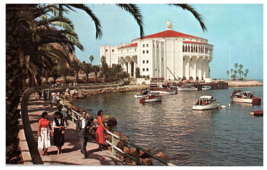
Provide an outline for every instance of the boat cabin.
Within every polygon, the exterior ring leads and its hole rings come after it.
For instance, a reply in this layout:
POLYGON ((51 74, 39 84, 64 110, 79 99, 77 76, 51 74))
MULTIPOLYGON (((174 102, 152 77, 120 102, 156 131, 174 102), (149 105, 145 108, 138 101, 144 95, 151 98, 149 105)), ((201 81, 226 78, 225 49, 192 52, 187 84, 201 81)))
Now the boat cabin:
POLYGON ((215 99, 213 99, 213 96, 201 96, 198 100, 195 105, 206 105, 215 101, 215 99))

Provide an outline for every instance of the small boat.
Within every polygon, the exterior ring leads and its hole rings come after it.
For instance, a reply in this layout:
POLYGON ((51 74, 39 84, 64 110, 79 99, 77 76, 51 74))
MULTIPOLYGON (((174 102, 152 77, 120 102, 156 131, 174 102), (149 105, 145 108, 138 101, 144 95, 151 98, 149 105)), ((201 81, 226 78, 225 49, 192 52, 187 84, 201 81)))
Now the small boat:
POLYGON ((141 98, 146 95, 148 95, 151 91, 148 89, 142 89, 140 93, 135 95, 135 98, 141 98))
POLYGON ((202 85, 202 91, 205 90, 211 90, 211 86, 204 85, 203 87, 202 85))
POLYGON ((190 84, 185 84, 187 85, 178 86, 178 90, 181 91, 194 91, 199 90, 197 88, 190 84))
POLYGON ((198 100, 193 106, 192 109, 195 110, 206 110, 218 108, 220 103, 220 99, 213 99, 213 96, 201 96, 198 100))
POLYGON ((140 103, 155 102, 161 102, 162 100, 162 96, 160 95, 149 94, 144 96, 140 99, 140 103))
POLYGON ((250 111, 250 114, 256 116, 263 116, 263 110, 260 110, 256 111, 250 111))
POLYGON ((248 91, 235 90, 230 96, 233 102, 251 103, 257 105, 261 104, 261 100, 260 96, 257 97, 253 96, 252 92, 248 91))
POLYGON ((156 87, 158 88, 150 88, 150 91, 155 93, 159 93, 161 95, 166 95, 177 94, 177 88, 173 89, 168 88, 164 89, 165 88, 160 88, 156 87))

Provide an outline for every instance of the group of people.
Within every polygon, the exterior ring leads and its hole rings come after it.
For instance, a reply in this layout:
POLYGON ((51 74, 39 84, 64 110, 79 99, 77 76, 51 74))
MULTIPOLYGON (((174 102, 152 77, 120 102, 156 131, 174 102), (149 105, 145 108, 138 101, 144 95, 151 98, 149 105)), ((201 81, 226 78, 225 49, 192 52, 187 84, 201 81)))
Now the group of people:
MULTIPOLYGON (((62 109, 63 105, 59 105, 58 110, 54 113, 53 118, 52 126, 50 125, 50 121, 48 118, 48 114, 47 112, 43 112, 40 119, 39 118, 37 134, 38 138, 38 148, 44 150, 41 154, 43 157, 44 155, 48 156, 48 149, 51 145, 51 136, 53 136, 53 145, 57 147, 58 151, 57 150, 57 154, 61 154, 62 152, 62 147, 64 144, 64 135, 65 135, 68 124, 67 123, 67 113, 63 110, 62 109)), ((81 148, 81 152, 84 156, 84 158, 87 158, 87 154, 86 147, 89 136, 89 131, 91 123, 91 122, 86 115, 86 111, 82 111, 81 117, 76 122, 76 128, 80 142, 81 148)), ((99 150, 103 150, 102 145, 105 142, 104 133, 107 129, 104 125, 102 116, 104 111, 100 110, 99 110, 97 116, 98 114, 97 120, 98 128, 97 126, 95 142, 99 144, 99 150)))

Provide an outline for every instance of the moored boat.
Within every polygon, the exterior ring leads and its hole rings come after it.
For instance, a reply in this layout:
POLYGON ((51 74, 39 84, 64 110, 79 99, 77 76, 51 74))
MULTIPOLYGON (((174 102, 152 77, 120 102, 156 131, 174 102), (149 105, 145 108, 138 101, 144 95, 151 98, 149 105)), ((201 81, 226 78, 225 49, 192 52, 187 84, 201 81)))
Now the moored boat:
POLYGON ((257 105, 261 104, 261 100, 260 96, 257 97, 253 96, 252 92, 248 91, 235 90, 230 96, 233 102, 236 102, 249 103, 257 105))
POLYGON ((263 116, 263 110, 260 110, 256 111, 250 111, 250 114, 256 116, 263 116))
POLYGON ((198 100, 193 106, 192 109, 195 110, 206 110, 218 108, 220 103, 220 99, 214 99, 213 96, 201 96, 198 100))
POLYGON ((178 90, 181 91, 194 91, 199 90, 197 88, 190 84, 186 84, 184 85, 178 86, 178 90))
POLYGON ((155 93, 159 93, 161 95, 166 95, 177 94, 177 87, 176 89, 172 89, 168 88, 167 89, 161 88, 150 88, 150 91, 155 93))
POLYGON ((160 95, 148 94, 150 95, 146 95, 144 96, 140 99, 140 103, 155 102, 161 102, 162 100, 162 96, 160 95))
POLYGON ((203 87, 202 85, 202 90, 211 90, 211 86, 204 85, 203 87))

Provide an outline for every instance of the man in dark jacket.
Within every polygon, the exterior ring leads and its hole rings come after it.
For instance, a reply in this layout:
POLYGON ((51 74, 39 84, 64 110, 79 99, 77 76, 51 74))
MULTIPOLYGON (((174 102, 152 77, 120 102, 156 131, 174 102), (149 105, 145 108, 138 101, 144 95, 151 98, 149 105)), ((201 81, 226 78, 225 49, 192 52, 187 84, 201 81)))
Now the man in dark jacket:
POLYGON ((89 130, 91 122, 90 121, 86 116, 86 112, 84 111, 82 111, 82 114, 81 118, 76 121, 76 130, 77 130, 80 141, 81 147, 81 151, 83 155, 84 153, 84 158, 87 158, 87 154, 86 149, 87 142, 89 135, 89 130))

